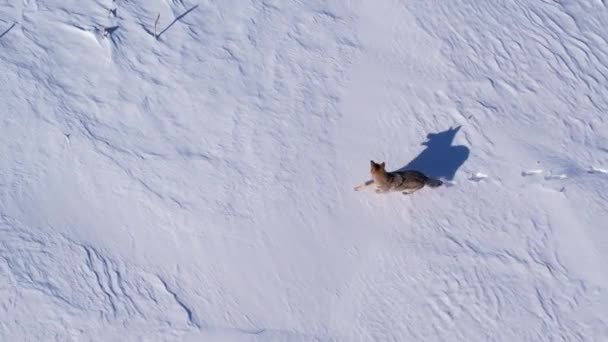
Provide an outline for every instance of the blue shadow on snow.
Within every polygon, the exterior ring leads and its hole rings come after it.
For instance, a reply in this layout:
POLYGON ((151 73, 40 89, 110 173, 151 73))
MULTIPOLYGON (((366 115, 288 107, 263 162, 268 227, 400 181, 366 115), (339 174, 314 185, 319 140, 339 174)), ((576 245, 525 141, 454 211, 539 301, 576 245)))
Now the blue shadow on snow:
POLYGON ((409 170, 418 170, 433 178, 438 178, 452 181, 457 171, 468 158, 470 151, 468 147, 460 145, 454 146, 452 144, 455 136, 462 126, 458 126, 438 133, 429 133, 427 136, 427 141, 421 144, 427 147, 417 156, 405 166, 398 171, 409 170))

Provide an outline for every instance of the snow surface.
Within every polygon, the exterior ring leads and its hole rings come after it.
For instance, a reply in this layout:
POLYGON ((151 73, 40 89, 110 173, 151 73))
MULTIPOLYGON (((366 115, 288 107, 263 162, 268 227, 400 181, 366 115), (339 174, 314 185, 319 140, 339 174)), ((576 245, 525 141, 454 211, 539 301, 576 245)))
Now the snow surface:
POLYGON ((608 4, 600 0, 547 1, 243 0, 0 0, 0 341, 608 341, 608 4), (353 187, 369 179, 369 160, 385 161, 389 169, 416 168, 446 181, 446 186, 405 195, 353 191, 353 187), (154 21, 160 13, 158 40, 154 38, 154 21))

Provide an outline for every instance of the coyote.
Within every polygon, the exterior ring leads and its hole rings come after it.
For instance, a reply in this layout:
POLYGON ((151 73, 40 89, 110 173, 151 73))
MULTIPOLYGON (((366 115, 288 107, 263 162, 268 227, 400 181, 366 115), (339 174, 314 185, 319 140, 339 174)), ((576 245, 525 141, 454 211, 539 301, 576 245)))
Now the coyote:
POLYGON ((359 191, 365 187, 371 186, 372 184, 376 184, 376 193, 381 193, 397 191, 401 192, 405 195, 410 194, 420 189, 426 185, 434 188, 442 185, 444 183, 440 180, 431 178, 419 171, 410 170, 387 172, 385 169, 385 162, 376 163, 372 159, 370 162, 372 179, 354 188, 355 191, 359 191))

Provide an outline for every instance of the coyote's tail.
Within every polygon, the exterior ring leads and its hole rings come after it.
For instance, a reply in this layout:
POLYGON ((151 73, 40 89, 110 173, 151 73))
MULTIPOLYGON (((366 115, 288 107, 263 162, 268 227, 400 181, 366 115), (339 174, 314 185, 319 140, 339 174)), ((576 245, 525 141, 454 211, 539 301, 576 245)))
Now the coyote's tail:
POLYGON ((427 185, 433 188, 438 187, 444 184, 443 183, 441 180, 432 178, 427 178, 426 183, 425 181, 426 185, 427 185))

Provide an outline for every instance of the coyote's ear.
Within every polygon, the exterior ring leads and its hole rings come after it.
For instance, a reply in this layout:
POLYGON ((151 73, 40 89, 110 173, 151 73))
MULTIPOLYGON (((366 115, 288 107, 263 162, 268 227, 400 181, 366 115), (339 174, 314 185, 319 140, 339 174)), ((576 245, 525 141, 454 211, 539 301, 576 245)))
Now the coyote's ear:
POLYGON ((385 167, 385 162, 383 162, 379 165, 384 169, 385 167))
POLYGON ((370 160, 371 167, 372 165, 373 167, 376 163, 372 160, 370 160))

